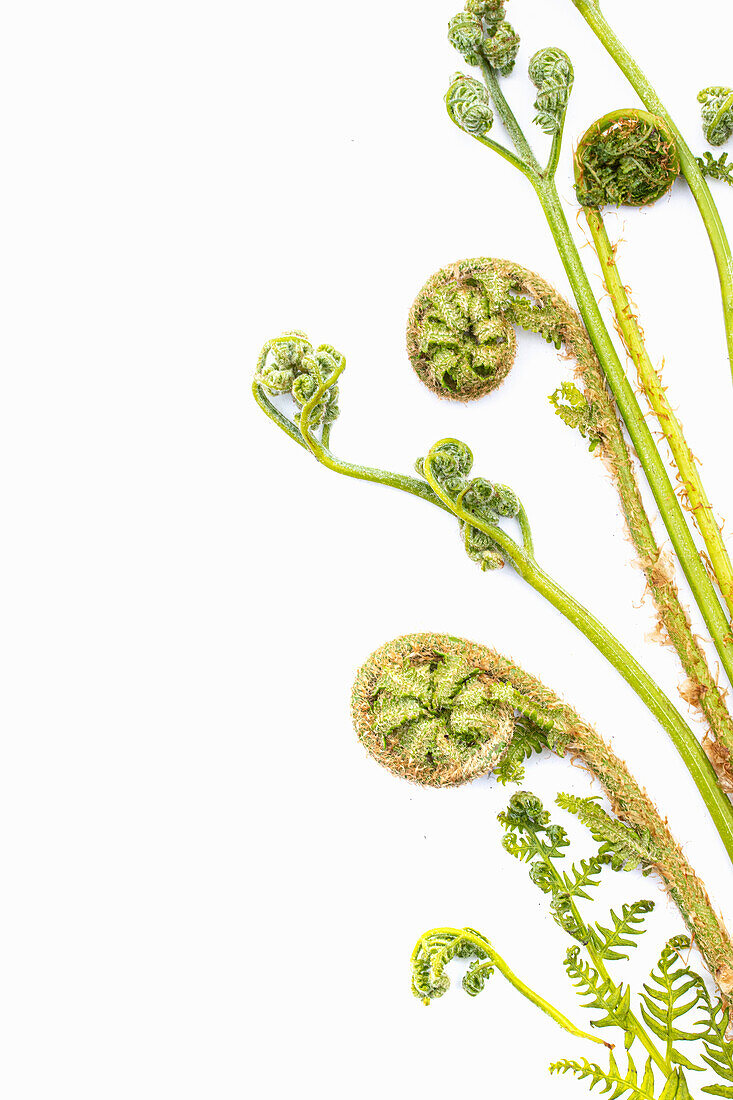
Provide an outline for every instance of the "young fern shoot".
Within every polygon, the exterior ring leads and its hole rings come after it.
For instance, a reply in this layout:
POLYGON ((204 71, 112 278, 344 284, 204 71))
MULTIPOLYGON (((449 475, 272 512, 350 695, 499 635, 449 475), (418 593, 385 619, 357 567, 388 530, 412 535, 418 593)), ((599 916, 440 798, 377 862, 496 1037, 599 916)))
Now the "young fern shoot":
MULTIPOLYGON (((592 31, 626 77, 647 110, 666 125, 674 140, 682 173, 696 202, 714 254, 720 285, 729 363, 733 373, 733 254, 719 213, 700 165, 651 84, 606 19, 597 0, 571 0, 592 31)), ((705 92, 717 90, 707 88, 705 92)))
POLYGON ((329 344, 313 349, 301 334, 289 334, 266 344, 260 356, 252 390, 259 405, 275 423, 329 469, 357 479, 372 481, 406 491, 442 508, 458 519, 467 552, 487 570, 511 562, 518 575, 554 606, 588 638, 635 691, 669 735, 683 759, 714 822, 729 855, 733 861, 733 807, 722 790, 714 770, 703 749, 674 706, 651 677, 611 632, 541 568, 535 557, 528 518, 519 499, 508 487, 497 485, 480 478, 469 478, 473 460, 470 449, 462 442, 450 439, 438 441, 418 464, 419 479, 351 463, 336 457, 323 440, 330 439, 329 409, 336 407, 334 389, 346 362, 329 344), (296 403, 295 419, 289 420, 270 400, 269 393, 290 393, 296 403), (518 521, 520 541, 513 539, 501 525, 506 518, 518 521))
MULTIPOLYGON (((494 62, 493 42, 496 24, 486 25, 479 14, 474 14, 471 35, 466 32, 466 12, 461 14, 461 35, 456 34, 456 17, 449 23, 449 38, 470 65, 479 65, 486 87, 489 101, 514 146, 513 152, 487 136, 487 132, 470 134, 474 139, 503 156, 529 180, 541 204, 573 291, 580 312, 680 563, 727 675, 733 682, 733 635, 714 586, 701 559, 666 469, 606 326, 568 225, 554 180, 563 128, 566 98, 557 96, 554 102, 557 115, 550 156, 546 168, 541 167, 501 89, 499 77, 507 70, 494 62)), ((448 112, 453 122, 463 130, 463 114, 455 107, 459 77, 453 78, 446 100, 448 112)), ((555 83, 564 82, 569 93, 572 83, 572 66, 564 53, 562 66, 556 61, 552 70, 555 83)), ((513 49, 512 65, 518 48, 518 41, 512 30, 513 49)), ((538 97, 538 119, 542 120, 544 103, 538 97)), ((731 315, 733 319, 733 297, 731 293, 731 315)))

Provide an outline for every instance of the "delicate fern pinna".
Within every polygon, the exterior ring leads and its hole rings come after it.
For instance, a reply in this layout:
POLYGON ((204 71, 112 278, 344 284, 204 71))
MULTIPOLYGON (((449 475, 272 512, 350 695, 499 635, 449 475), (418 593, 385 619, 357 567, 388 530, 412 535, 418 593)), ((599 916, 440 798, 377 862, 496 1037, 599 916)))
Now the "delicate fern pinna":
MULTIPOLYGON (((671 542, 727 675, 733 680, 733 634, 715 588, 702 561, 666 469, 609 334, 567 222, 554 179, 560 151, 567 99, 572 86, 572 64, 560 50, 542 51, 530 60, 530 72, 540 68, 548 82, 552 78, 554 122, 550 155, 544 168, 539 161, 502 91, 500 78, 507 69, 494 64, 492 42, 497 32, 495 18, 489 25, 483 21, 480 5, 468 4, 469 10, 449 22, 449 39, 468 64, 479 68, 486 88, 487 101, 503 125, 514 149, 510 149, 489 137, 486 130, 479 134, 466 129, 462 113, 455 106, 462 79, 475 79, 454 75, 445 102, 452 121, 480 143, 498 153, 522 173, 531 184, 541 204, 583 320, 650 487, 671 542), (473 29, 469 36, 466 30, 466 18, 471 18, 473 29), (557 94, 557 86, 564 85, 564 95, 557 94), (548 54, 552 54, 552 63, 543 64, 548 54)), ((653 179, 655 195, 661 193, 686 156, 676 130, 673 157, 661 133, 651 126, 645 148, 641 190, 647 195, 653 179)), ((623 155, 623 133, 614 132, 613 138, 619 147, 618 159, 629 174, 623 178, 624 190, 637 202, 634 180, 639 159, 623 155)), ((733 356, 733 261, 724 271, 729 284, 730 349, 733 356)), ((540 98, 543 88, 538 91, 536 120, 547 130, 548 102, 540 98)), ((592 189, 595 184, 591 162, 584 185, 592 189)), ((709 190, 696 164, 694 170, 709 198, 709 190)))

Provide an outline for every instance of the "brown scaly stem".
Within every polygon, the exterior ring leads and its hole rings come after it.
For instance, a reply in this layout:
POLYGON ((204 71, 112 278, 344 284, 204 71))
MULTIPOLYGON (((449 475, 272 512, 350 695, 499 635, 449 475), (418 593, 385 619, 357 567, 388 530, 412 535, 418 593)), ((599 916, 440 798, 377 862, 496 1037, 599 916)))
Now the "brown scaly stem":
MULTIPOLYGON (((510 261, 479 258, 452 263, 434 274, 420 292, 409 314, 407 341, 408 353, 419 377, 439 395, 465 401, 489 391, 506 377, 513 363, 516 347, 515 325, 530 328, 562 344, 576 368, 592 418, 592 430, 600 445, 601 453, 616 486, 628 531, 657 609, 660 624, 677 653, 687 678, 683 697, 701 710, 711 728, 706 749, 726 790, 733 791, 733 770, 728 762, 733 751, 733 723, 720 688, 709 667, 705 653, 691 628, 689 616, 681 602, 671 569, 666 566, 642 500, 617 409, 607 387, 600 364, 587 333, 574 309, 542 277, 510 261), (434 323, 436 294, 442 303, 478 279, 488 280, 495 287, 491 323, 503 325, 492 374, 484 377, 469 372, 467 360, 455 362, 444 355, 449 347, 455 359, 455 349, 461 346, 461 319, 459 314, 447 329, 444 349, 434 323), (501 305, 501 280, 514 295, 527 296, 526 308, 516 310, 510 297, 501 305), (455 375, 450 385, 445 382, 448 368, 455 375)), ((441 305, 445 319, 448 307, 441 305)))
POLYGON ((480 722, 485 722, 488 754, 497 760, 510 749, 512 732, 507 733, 506 721, 521 715, 544 734, 548 747, 558 755, 581 761, 602 786, 618 819, 632 829, 649 867, 656 872, 677 905, 707 966, 725 997, 733 990, 733 945, 702 884, 645 791, 639 786, 624 763, 579 715, 537 679, 491 648, 447 635, 424 633, 402 636, 373 653, 358 672, 352 694, 352 717, 360 740, 379 763, 399 775, 433 786, 454 785, 474 778, 478 772, 474 762, 482 755, 480 722), (451 717, 470 684, 474 714, 482 716, 474 725, 472 742, 455 735, 451 717), (426 699, 441 697, 433 719, 418 718, 408 705, 418 691, 424 691, 426 699), (416 769, 416 759, 422 753, 422 764, 416 769))

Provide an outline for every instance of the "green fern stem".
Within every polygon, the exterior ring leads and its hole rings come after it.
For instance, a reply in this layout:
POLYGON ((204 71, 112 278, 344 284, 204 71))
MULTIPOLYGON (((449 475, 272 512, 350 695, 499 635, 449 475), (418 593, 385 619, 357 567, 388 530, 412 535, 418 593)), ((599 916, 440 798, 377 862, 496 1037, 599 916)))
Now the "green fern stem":
POLYGON ((501 120, 525 162, 524 173, 531 182, 541 204, 575 297, 580 313, 593 344, 676 553, 726 673, 733 683, 733 635, 712 583, 702 562, 654 440, 606 327, 567 221, 553 177, 541 171, 501 90, 496 72, 487 64, 482 70, 492 101, 501 120))
POLYGON ((717 583, 729 612, 733 616, 733 569, 722 534, 703 484, 697 463, 685 439, 682 427, 670 404, 659 376, 648 354, 643 337, 617 266, 614 251, 608 236, 602 214, 597 208, 585 207, 584 212, 602 268, 604 282, 611 298, 618 325, 629 353, 637 369, 640 383, 647 396, 669 446, 686 492, 690 508, 704 540, 717 583))
MULTIPOLYGON (((525 983, 509 966, 490 941, 485 937, 471 928, 439 927, 426 932, 417 942, 411 956, 411 970, 415 971, 420 957, 425 951, 431 940, 440 940, 450 938, 472 947, 478 952, 526 999, 550 1018, 564 1030, 575 1037, 584 1039, 609 1047, 613 1046, 599 1037, 579 1028, 554 1006, 525 983)), ((430 1004, 430 997, 423 997, 424 1004, 430 1004)))
POLYGON ((696 159, 650 83, 636 62, 612 29, 602 12, 597 0, 571 0, 590 28, 624 74, 648 111, 664 121, 673 135, 682 172, 694 197, 711 243, 719 276, 729 361, 733 373, 733 255, 721 218, 708 185, 696 159))

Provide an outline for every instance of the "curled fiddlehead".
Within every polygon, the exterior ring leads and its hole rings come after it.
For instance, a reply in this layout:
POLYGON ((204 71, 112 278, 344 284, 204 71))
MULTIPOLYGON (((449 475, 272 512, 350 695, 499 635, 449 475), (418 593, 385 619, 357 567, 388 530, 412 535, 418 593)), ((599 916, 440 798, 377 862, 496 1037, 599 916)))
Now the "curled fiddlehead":
POLYGON ((701 113, 703 130, 707 141, 714 146, 719 146, 725 143, 733 134, 733 88, 721 86, 711 86, 700 91, 697 97, 698 101, 701 105, 701 113))
POLYGON ((293 420, 300 421, 307 405, 307 425, 312 428, 332 423, 338 416, 338 388, 334 380, 345 367, 345 358, 330 345, 320 345, 314 349, 305 334, 296 330, 284 334, 269 341, 262 350, 255 373, 255 382, 263 387, 271 395, 290 394, 298 407, 293 420), (314 403, 310 400, 323 388, 314 403))
POLYGON ((484 84, 472 77, 457 73, 448 89, 445 99, 447 108, 452 119, 459 128, 472 135, 483 135, 489 131, 493 122, 493 115, 487 90, 484 84))
POLYGON ((509 373, 516 356, 516 327, 537 333, 559 348, 565 328, 555 306, 556 294, 546 283, 541 289, 528 271, 506 261, 476 258, 461 261, 439 270, 425 284, 411 307, 407 329, 407 351, 413 367, 422 381, 438 395, 461 400, 473 400, 497 388, 509 373))
POLYGON ((503 76, 507 76, 512 72, 519 47, 519 38, 511 26, 505 20, 503 4, 468 0, 465 9, 453 16, 448 25, 448 39, 469 65, 478 66, 484 62, 503 76))
POLYGON ((609 113, 591 125, 581 140, 575 153, 577 198, 581 206, 599 208, 608 205, 647 206, 668 192, 679 174, 679 162, 673 136, 663 121, 643 111, 630 109, 609 113))
POLYGON ((453 958, 468 959, 472 960, 462 980, 463 989, 470 996, 476 996, 483 990, 485 983, 494 972, 493 950, 488 940, 472 928, 459 929, 434 929, 424 935, 417 943, 411 959, 412 993, 427 1005, 432 1000, 443 996, 450 986, 450 980, 445 971, 445 967, 453 958))
POLYGON ((554 47, 547 47, 534 54, 530 60, 528 70, 530 78, 538 90, 534 106, 537 111, 534 121, 546 134, 554 134, 561 130, 574 78, 573 67, 569 57, 561 49, 554 47))
POLYGON ((447 635, 422 633, 399 637, 372 653, 357 674, 352 693, 352 717, 358 737, 369 753, 383 766, 398 775, 428 786, 451 786, 477 778, 484 760, 486 772, 501 768, 515 750, 520 760, 534 749, 546 747, 558 755, 580 759, 602 785, 618 821, 583 800, 568 801, 567 808, 578 814, 604 843, 609 856, 629 865, 640 864, 658 874, 677 904, 722 992, 733 991, 733 947, 703 887, 655 807, 620 759, 579 715, 535 678, 492 649, 447 635), (451 719, 470 700, 474 715, 453 725, 451 719), (437 719, 439 736, 429 742, 420 733, 437 719), (453 740, 447 755, 439 738, 453 740))
POLYGON ((473 463, 473 454, 464 442, 453 439, 437 441, 425 458, 418 459, 415 466, 416 472, 427 480, 437 497, 445 502, 458 517, 466 554, 484 570, 500 569, 512 555, 507 541, 499 537, 503 519, 513 519, 518 521, 522 534, 523 548, 532 554, 532 545, 528 519, 520 500, 510 487, 478 477, 469 478, 473 463))

